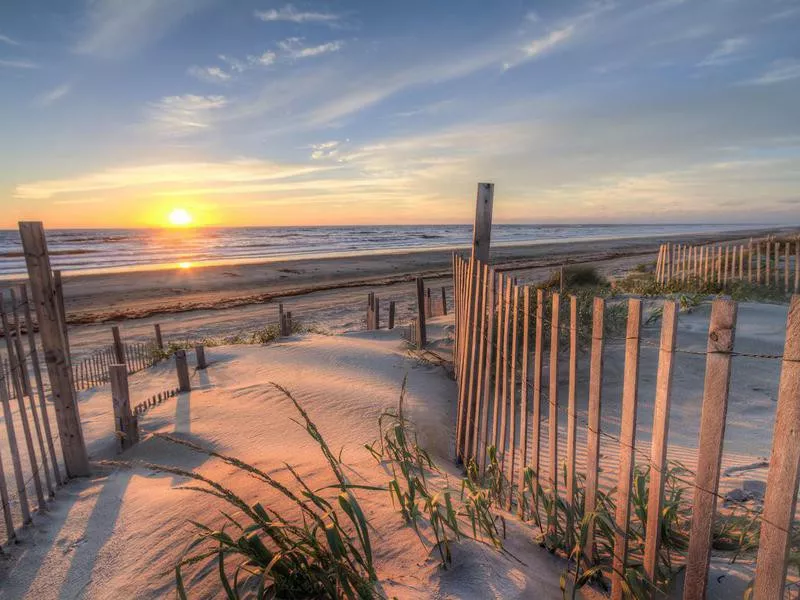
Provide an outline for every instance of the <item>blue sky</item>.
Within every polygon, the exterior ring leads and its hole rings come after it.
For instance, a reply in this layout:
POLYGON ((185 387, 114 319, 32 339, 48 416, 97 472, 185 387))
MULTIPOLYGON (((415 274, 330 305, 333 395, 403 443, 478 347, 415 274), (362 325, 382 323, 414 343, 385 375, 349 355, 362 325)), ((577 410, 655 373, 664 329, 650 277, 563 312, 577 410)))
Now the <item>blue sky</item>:
POLYGON ((476 181, 496 183, 495 218, 497 222, 800 222, 800 0, 660 0, 457 2, 286 2, 231 0, 29 0, 3 3, 0 9, 0 226, 13 227, 19 218, 38 218, 53 226, 114 226, 158 224, 176 206, 186 207, 198 223, 232 225, 467 222, 471 220, 476 181))

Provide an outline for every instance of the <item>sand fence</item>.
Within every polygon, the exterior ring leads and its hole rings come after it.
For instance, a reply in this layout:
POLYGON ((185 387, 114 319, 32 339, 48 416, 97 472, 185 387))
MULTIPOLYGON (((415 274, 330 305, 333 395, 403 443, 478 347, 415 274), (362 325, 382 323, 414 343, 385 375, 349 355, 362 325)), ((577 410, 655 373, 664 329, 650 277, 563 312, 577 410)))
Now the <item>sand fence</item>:
POLYGON ((688 284, 713 284, 724 288, 739 282, 768 287, 786 293, 800 293, 800 239, 777 240, 773 238, 752 240, 747 244, 718 243, 699 246, 677 243, 665 243, 660 246, 656 266, 655 278, 658 283, 665 286, 688 284))
MULTIPOLYGON (((111 344, 93 351, 73 364, 66 321, 61 273, 51 270, 43 226, 39 223, 23 222, 20 227, 29 278, 28 283, 0 292, 0 319, 5 355, 0 372, 0 398, 6 435, 0 442, 0 505, 3 515, 2 528, 8 541, 16 540, 18 528, 31 524, 33 511, 46 511, 48 502, 70 478, 90 475, 91 471, 79 414, 78 392, 110 384, 114 416, 114 427, 121 451, 138 442, 138 418, 150 407, 191 388, 185 349, 178 349, 174 354, 178 387, 161 392, 143 401, 131 401, 128 386, 128 376, 145 370, 166 356, 160 325, 154 325, 154 341, 125 343, 117 326, 111 328, 111 344)), ((200 343, 194 347, 198 371, 206 368, 205 349, 200 343)))
POLYGON ((482 261, 454 256, 456 347, 455 364, 458 386, 456 446, 459 459, 485 469, 490 447, 496 448, 502 470, 512 489, 508 509, 523 488, 525 468, 530 467, 536 480, 554 498, 573 506, 577 477, 585 481, 585 514, 594 510, 601 473, 614 475, 617 499, 612 597, 621 597, 621 574, 628 560, 627 535, 630 519, 631 484, 637 456, 649 456, 650 481, 644 569, 653 580, 660 541, 659 529, 667 464, 669 417, 675 356, 687 351, 706 363, 698 448, 693 464, 696 475, 685 483, 693 492, 693 513, 686 562, 685 599, 704 598, 708 573, 713 523, 718 500, 731 501, 718 493, 732 360, 736 356, 781 362, 780 388, 763 511, 757 515, 761 530, 754 589, 756 598, 781 598, 786 578, 788 543, 794 516, 800 454, 800 296, 793 297, 786 327, 784 355, 747 354, 735 351, 737 303, 723 298, 713 301, 705 352, 676 348, 678 306, 674 301, 664 301, 660 339, 656 344, 642 340, 642 300, 628 298, 625 333, 612 338, 605 330, 606 300, 595 297, 591 310, 591 327, 578 323, 577 298, 520 285, 482 261), (615 369, 622 372, 622 403, 618 436, 607 433, 601 423, 601 393, 604 374, 611 365, 604 363, 604 345, 616 340, 624 346, 624 365, 615 369), (637 445, 636 437, 640 348, 647 343, 658 347, 658 359, 651 439, 646 448, 637 445), (581 415, 576 407, 576 368, 579 338, 588 340, 590 369, 587 410, 581 415), (559 397, 559 370, 567 367, 569 382, 566 398, 559 397), (614 455, 601 472, 601 440, 605 460, 614 455), (565 471, 566 489, 560 487, 562 467, 565 471), (609 440, 617 447, 609 453, 609 440))

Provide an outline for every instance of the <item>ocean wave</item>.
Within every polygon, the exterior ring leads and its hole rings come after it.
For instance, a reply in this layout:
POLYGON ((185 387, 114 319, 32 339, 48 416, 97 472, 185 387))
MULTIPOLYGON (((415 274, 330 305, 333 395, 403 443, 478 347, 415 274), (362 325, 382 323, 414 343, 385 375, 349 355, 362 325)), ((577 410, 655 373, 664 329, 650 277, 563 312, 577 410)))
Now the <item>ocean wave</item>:
MULTIPOLYGON (((50 250, 48 254, 51 256, 65 256, 89 254, 101 252, 100 250, 80 249, 74 250, 50 250)), ((24 257, 24 253, 21 251, 9 251, 7 252, 0 252, 0 258, 20 258, 24 257)))

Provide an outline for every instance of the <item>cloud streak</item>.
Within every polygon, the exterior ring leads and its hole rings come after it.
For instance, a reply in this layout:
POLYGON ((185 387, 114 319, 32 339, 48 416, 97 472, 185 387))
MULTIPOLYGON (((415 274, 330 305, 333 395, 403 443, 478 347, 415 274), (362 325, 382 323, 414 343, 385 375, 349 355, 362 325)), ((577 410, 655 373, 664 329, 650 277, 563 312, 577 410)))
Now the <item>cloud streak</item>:
POLYGON ((331 167, 283 164, 253 158, 219 162, 185 162, 150 164, 128 167, 112 168, 71 178, 40 181, 18 185, 13 192, 17 199, 38 200, 64 195, 89 193, 132 188, 153 188, 164 189, 171 186, 217 186, 246 185, 255 183, 292 178, 332 168, 331 167))
POLYGON ((150 104, 149 108, 151 123, 158 133, 169 135, 180 136, 190 135, 210 128, 213 120, 213 113, 225 107, 228 103, 227 97, 220 95, 211 95, 205 96, 189 94, 180 96, 169 96, 150 104))
POLYGON ((71 90, 71 84, 63 84, 41 94, 35 98, 36 104, 44 107, 52 105, 67 95, 71 90))
POLYGON ((701 67, 718 66, 725 65, 735 61, 741 50, 748 45, 748 39, 744 37, 737 37, 724 40, 709 54, 697 65, 701 67))
POLYGON ((330 25, 337 23, 340 19, 338 15, 326 12, 309 12, 298 11, 292 4, 288 4, 279 9, 273 9, 262 11, 255 11, 256 18, 266 22, 289 22, 298 24, 307 23, 318 23, 330 25))
POLYGON ((765 72, 757 78, 744 82, 745 84, 756 85, 771 85, 781 83, 800 78, 800 60, 790 59, 782 59, 773 62, 765 72))
POLYGON ((11 59, 0 59, 0 67, 14 68, 19 69, 38 69, 40 66, 36 63, 27 60, 11 59))
POLYGON ((0 42, 13 46, 19 46, 20 44, 19 42, 13 39, 6 35, 0 34, 0 42))
POLYGON ((208 0, 90 0, 84 19, 84 26, 82 34, 73 47, 75 53, 96 56, 102 58, 123 58, 131 55, 147 45, 161 38, 171 29, 190 14, 208 4, 208 0))

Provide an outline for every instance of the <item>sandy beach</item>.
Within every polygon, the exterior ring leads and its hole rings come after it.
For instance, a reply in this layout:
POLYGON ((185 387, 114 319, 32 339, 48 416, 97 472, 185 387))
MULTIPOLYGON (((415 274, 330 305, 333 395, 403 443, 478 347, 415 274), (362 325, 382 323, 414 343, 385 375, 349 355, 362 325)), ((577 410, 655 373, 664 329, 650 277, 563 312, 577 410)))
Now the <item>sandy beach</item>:
MULTIPOLYGON (((414 311, 414 279, 421 275, 433 289, 445 286, 451 303, 451 251, 436 250, 340 258, 286 260, 253 264, 183 268, 123 273, 64 276, 64 293, 72 347, 78 357, 86 350, 109 343, 110 325, 122 323, 126 339, 137 342, 152 339, 152 324, 161 323, 166 338, 178 341, 228 336, 255 330, 277 321, 277 303, 282 302, 303 324, 332 332, 348 331, 362 327, 367 292, 373 291, 384 300, 397 300, 398 323, 405 323, 414 311)), ((640 264, 654 261, 662 238, 633 238, 616 240, 558 243, 492 248, 492 259, 498 270, 511 271, 523 281, 532 283, 548 278, 553 270, 564 264, 592 264, 604 277, 620 278, 640 264)), ((730 240, 746 243, 749 238, 780 230, 773 228, 731 233, 727 235, 692 235, 675 241, 700 244, 711 241, 730 240)))

